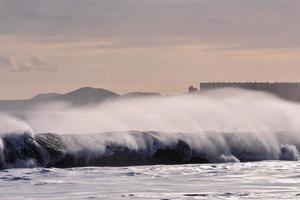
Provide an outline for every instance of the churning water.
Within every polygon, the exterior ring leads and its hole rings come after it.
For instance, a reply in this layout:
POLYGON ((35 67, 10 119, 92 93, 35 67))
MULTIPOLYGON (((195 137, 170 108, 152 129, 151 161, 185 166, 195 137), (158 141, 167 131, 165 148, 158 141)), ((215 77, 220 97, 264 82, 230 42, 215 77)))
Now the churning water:
POLYGON ((10 169, 0 171, 0 199, 11 200, 25 200, 23 199, 38 200, 45 199, 49 200, 66 199, 212 199, 261 199, 265 200, 272 199, 300 199, 300 162, 294 162, 285 161, 275 162, 265 162, 209 164, 169 165, 142 166, 122 167, 91 167, 60 169, 52 168, 10 169))

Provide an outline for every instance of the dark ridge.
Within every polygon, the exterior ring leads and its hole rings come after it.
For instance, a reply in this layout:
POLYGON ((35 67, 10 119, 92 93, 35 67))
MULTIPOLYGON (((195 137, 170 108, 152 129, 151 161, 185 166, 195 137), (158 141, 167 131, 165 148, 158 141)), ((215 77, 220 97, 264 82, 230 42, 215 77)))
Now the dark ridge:
POLYGON ((76 105, 84 105, 102 102, 106 100, 114 98, 119 97, 119 95, 115 93, 108 90, 97 88, 86 87, 64 94, 52 99, 52 100, 57 101, 62 101, 69 102, 76 105))
POLYGON ((10 112, 10 113, 18 115, 19 112, 28 111, 32 110, 37 106, 41 106, 45 104, 52 103, 61 102, 68 103, 75 106, 85 106, 94 104, 98 104, 103 102, 111 100, 119 99, 146 97, 155 97, 162 96, 158 93, 146 92, 135 92, 126 94, 122 96, 118 94, 111 91, 105 89, 88 87, 85 87, 69 92, 65 94, 53 93, 49 93, 39 94, 35 96, 30 99, 20 100, 0 100, 0 111, 10 112))
POLYGON ((101 103, 108 100, 114 99, 121 96, 117 94, 108 90, 97 88, 86 87, 64 94, 53 93, 43 94, 39 94, 30 99, 24 100, 0 100, 0 111, 12 112, 17 112, 28 111, 33 109, 37 106, 54 102, 63 102, 78 106, 82 106, 101 103))
POLYGON ((59 96, 63 94, 57 93, 41 93, 43 94, 38 94, 30 99, 33 100, 44 100, 50 98, 54 98, 59 96))
POLYGON ((160 93, 148 92, 130 92, 132 93, 128 93, 122 96, 122 97, 126 98, 137 97, 158 97, 162 95, 160 93))

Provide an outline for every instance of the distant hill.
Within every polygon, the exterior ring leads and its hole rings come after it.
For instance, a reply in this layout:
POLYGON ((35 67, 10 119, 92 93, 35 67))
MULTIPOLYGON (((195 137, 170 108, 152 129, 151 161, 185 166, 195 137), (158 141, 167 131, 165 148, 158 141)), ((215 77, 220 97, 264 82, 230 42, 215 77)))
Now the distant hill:
POLYGON ((30 110, 39 105, 42 105, 47 103, 56 102, 66 102, 76 106, 82 106, 99 103, 109 100, 116 99, 145 97, 160 96, 160 93, 142 92, 137 92, 129 93, 124 95, 120 95, 111 91, 99 88, 84 87, 73 91, 69 92, 65 94, 55 93, 45 93, 39 94, 35 96, 30 99, 20 100, 0 100, 0 111, 15 112, 22 111, 26 111, 30 110))
POLYGON ((57 93, 42 93, 44 94, 39 94, 31 98, 31 100, 44 100, 50 98, 56 97, 61 95, 63 94, 57 93))
POLYGON ((146 92, 130 92, 132 93, 128 93, 122 96, 122 97, 126 98, 131 97, 157 97, 162 95, 160 93, 146 92))
POLYGON ((61 95, 50 98, 51 101, 62 101, 71 103, 77 105, 83 105, 97 103, 102 102, 106 100, 115 98, 120 96, 120 95, 115 93, 108 90, 97 88, 85 87, 74 91, 61 95))

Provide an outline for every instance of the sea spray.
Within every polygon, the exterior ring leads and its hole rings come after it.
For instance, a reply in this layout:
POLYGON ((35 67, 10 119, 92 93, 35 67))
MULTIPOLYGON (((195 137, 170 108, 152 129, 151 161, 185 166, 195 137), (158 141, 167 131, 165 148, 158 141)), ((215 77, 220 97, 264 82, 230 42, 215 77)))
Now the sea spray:
POLYGON ((98 166, 119 166, 157 164, 210 163, 223 162, 239 162, 269 160, 299 160, 300 138, 300 105, 263 92, 258 92, 234 89, 223 89, 198 94, 161 97, 155 97, 122 99, 91 106, 77 107, 61 102, 53 103, 39 107, 23 116, 25 121, 6 117, 1 118, 2 124, 7 124, 1 128, 11 133, 2 135, 2 152, 1 156, 2 168, 8 167, 31 166, 55 167, 98 166), (8 128, 7 123, 20 128, 14 129, 8 128), (32 134, 31 127, 38 134, 32 134))
POLYGON ((18 157, 23 157, 22 159, 11 162, 10 158, 15 156, 11 156, 9 155, 16 154, 22 155, 23 151, 22 146, 24 146, 24 142, 26 139, 24 138, 33 138, 33 131, 30 126, 29 124, 28 124, 24 121, 16 117, 6 113, 0 113, 0 168, 14 167, 19 166, 23 167, 24 166, 34 166, 28 164, 28 160, 25 160, 23 155, 18 157), (14 149, 14 152, 7 152, 7 149, 14 149), (6 141, 4 141, 4 138, 6 138, 6 141))
POLYGON ((159 97, 155 97, 123 99, 106 102, 96 105, 81 107, 74 106, 61 102, 53 103, 38 107, 32 112, 27 114, 24 118, 36 132, 72 133, 73 134, 108 132, 130 130, 147 131, 151 130, 155 131, 170 132, 203 132, 207 131, 220 132, 252 132, 260 137, 268 137, 268 135, 260 135, 262 131, 268 134, 280 131, 289 131, 296 132, 300 130, 300 104, 283 100, 275 96, 262 92, 258 92, 234 89, 222 89, 213 91, 205 92, 194 95, 183 95, 159 97))
POLYGON ((23 120, 19 119, 19 118, 9 114, 5 113, 0 113, 0 136, 3 135, 14 133, 15 134, 19 133, 21 134, 26 132, 28 134, 33 134, 33 131, 31 127, 28 123, 23 120))

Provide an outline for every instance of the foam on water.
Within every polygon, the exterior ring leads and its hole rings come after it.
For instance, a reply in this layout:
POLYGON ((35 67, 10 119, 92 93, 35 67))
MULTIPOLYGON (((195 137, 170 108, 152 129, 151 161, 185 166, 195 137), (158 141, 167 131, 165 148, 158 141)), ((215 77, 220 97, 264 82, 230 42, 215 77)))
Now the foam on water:
POLYGON ((54 168, 48 169, 43 168, 23 169, 11 169, 0 172, 1 185, 0 190, 0 199, 12 200, 41 199, 112 199, 207 199, 211 200, 218 199, 261 199, 265 200, 272 199, 299 199, 300 193, 299 187, 300 183, 300 162, 271 162, 232 163, 216 164, 171 165, 142 166, 126 167, 93 167, 58 169, 54 168))

